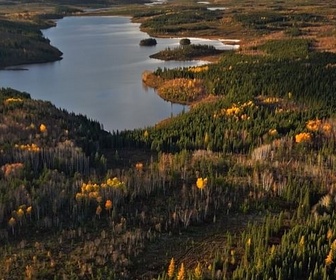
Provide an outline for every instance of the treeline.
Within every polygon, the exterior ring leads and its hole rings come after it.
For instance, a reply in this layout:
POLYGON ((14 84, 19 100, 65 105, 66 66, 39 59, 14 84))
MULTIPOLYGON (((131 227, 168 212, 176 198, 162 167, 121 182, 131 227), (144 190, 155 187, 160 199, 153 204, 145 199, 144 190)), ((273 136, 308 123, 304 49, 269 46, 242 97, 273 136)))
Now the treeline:
MULTIPOLYGON (((290 137, 283 137, 266 145, 261 145, 252 152, 247 158, 239 157, 235 163, 231 162, 221 165, 225 171, 224 180, 235 182, 249 193, 242 204, 236 201, 229 206, 239 206, 244 213, 254 213, 253 220, 241 234, 230 232, 219 234, 212 239, 208 245, 204 243, 192 245, 187 250, 191 253, 186 256, 182 253, 172 251, 166 259, 166 268, 157 279, 178 279, 183 276, 192 279, 270 279, 333 279, 335 274, 335 236, 334 225, 335 197, 333 193, 334 188, 329 185, 333 179, 331 174, 335 168, 334 153, 332 149, 327 151, 322 147, 317 149, 312 146, 301 143, 294 143, 290 137), (267 209, 269 214, 263 220, 255 213, 256 209, 260 212, 267 209)), ((211 174, 219 174, 221 170, 211 169, 211 174)), ((334 142, 333 137, 325 140, 334 142)), ((209 182, 213 182, 214 178, 208 178, 209 182)), ((237 190, 236 185, 230 192, 237 190)), ((235 159, 227 154, 227 158, 235 159)), ((239 194, 244 194, 240 189, 239 194)))
POLYGON ((54 20, 76 13, 81 13, 81 9, 65 5, 57 5, 53 12, 37 13, 24 12, 15 14, 8 18, 0 17, 0 34, 1 38, 0 47, 0 68, 14 65, 46 62, 60 60, 62 56, 62 52, 55 47, 51 46, 49 40, 43 36, 41 30, 55 26, 54 20))
MULTIPOLYGON (((152 128, 148 128, 146 133, 142 130, 138 130, 131 132, 126 132, 119 134, 120 140, 115 140, 116 145, 120 144, 119 149, 122 145, 127 146, 147 147, 157 151, 165 151, 176 152, 185 149, 191 150, 200 149, 207 149, 224 152, 247 153, 260 144, 264 144, 275 138, 287 135, 294 137, 295 134, 300 132, 305 129, 306 122, 312 119, 319 118, 323 119, 333 115, 332 111, 325 110, 309 110, 302 112, 295 112, 300 109, 292 106, 291 102, 285 101, 280 112, 265 101, 255 102, 251 100, 234 106, 224 99, 216 102, 194 108, 187 113, 162 123, 152 128), (276 136, 269 132, 276 129, 276 136), (286 112, 287 108, 292 108, 291 110, 286 112), (236 113, 226 113, 231 111, 236 113), (246 106, 251 101, 250 105, 246 106)), ((321 138, 318 145, 324 145, 321 138)))
POLYGON ((252 56, 236 54, 231 52, 224 54, 220 63, 208 66, 210 70, 196 73, 187 69, 182 70, 164 70, 160 69, 156 72, 159 76, 167 79, 180 78, 196 78, 203 79, 207 87, 208 93, 220 96, 243 96, 272 95, 280 97, 285 97, 290 91, 294 98, 299 100, 305 104, 312 103, 312 106, 316 106, 316 102, 328 106, 334 103, 334 89, 333 80, 335 76, 335 72, 331 65, 334 64, 336 58, 334 54, 325 52, 326 53, 309 52, 309 41, 298 39, 297 40, 271 41, 255 49, 262 50, 269 54, 267 57, 263 56, 252 56))
POLYGON ((177 254, 174 269, 170 271, 155 271, 154 278, 161 272, 161 278, 178 278, 178 273, 196 279, 194 268, 199 264, 197 275, 206 279, 227 278, 232 279, 251 278, 262 279, 265 274, 278 280, 284 275, 316 278, 318 274, 329 280, 334 273, 333 252, 334 232, 326 229, 334 225, 324 215, 332 215, 335 206, 332 190, 334 183, 336 131, 332 99, 327 103, 324 94, 331 95, 334 85, 330 84, 317 94, 317 86, 327 81, 320 73, 333 77, 335 56, 331 54, 300 53, 295 51, 282 60, 273 55, 252 57, 232 53, 226 54, 218 64, 172 70, 158 69, 155 74, 168 81, 182 81, 188 86, 199 80, 211 90, 214 84, 225 86, 229 89, 213 92, 208 101, 193 105, 188 112, 146 129, 109 133, 103 131, 101 125, 82 116, 77 116, 55 108, 50 103, 32 100, 28 94, 2 88, 0 98, 1 135, 0 192, 0 237, 5 245, 0 255, 0 274, 5 275, 44 277, 81 277, 98 275, 102 278, 130 279, 135 277, 139 268, 145 265, 141 260, 153 241, 164 242, 166 236, 182 236, 233 214, 245 221, 246 215, 271 213, 275 216, 248 228, 241 234, 222 234, 222 245, 205 250, 211 254, 184 258, 179 252, 158 252, 167 258, 158 267, 168 266, 169 260, 177 254), (291 88, 295 85, 290 79, 279 80, 286 71, 297 77, 310 68, 316 79, 308 79, 302 91, 307 94, 305 100, 291 88), (108 168, 127 148, 135 154, 130 164, 113 169, 108 168), (157 151, 136 162, 139 156, 136 151, 157 151), (44 236, 36 242, 36 231, 44 236), (291 70, 294 64, 300 71, 291 70), (230 93, 230 85, 237 87, 230 93))
POLYGON ((179 9, 175 7, 174 10, 168 11, 163 14, 153 12, 149 14, 147 13, 137 13, 134 18, 138 20, 151 15, 151 17, 146 19, 141 25, 142 29, 151 34, 155 34, 176 33, 189 31, 212 30, 211 23, 217 21, 222 17, 222 13, 219 11, 210 11, 205 8, 201 7, 183 7, 183 9, 179 9))
MULTIPOLYGON (((211 193, 222 192, 221 188, 211 190, 212 186, 219 185, 222 180, 210 185, 203 191, 194 185, 196 179, 193 164, 206 176, 212 168, 219 169, 223 161, 208 164, 200 157, 193 161, 186 151, 175 156, 170 154, 160 154, 157 161, 147 158, 147 162, 141 162, 126 169, 106 170, 107 159, 99 152, 104 148, 109 148, 104 143, 110 144, 109 137, 96 122, 57 109, 49 103, 32 100, 28 94, 9 89, 2 89, 0 97, 1 136, 0 189, 0 240, 8 246, 3 248, 0 255, 0 275, 48 277, 52 276, 97 275, 104 277, 112 277, 115 273, 119 279, 129 279, 131 261, 141 253, 148 242, 157 238, 160 233, 170 231, 177 232, 193 223, 201 223, 211 217, 216 209, 227 204, 228 199, 234 200, 237 195, 221 196, 215 201, 210 200, 211 193), (183 201, 179 201, 181 191, 175 187, 183 182, 185 183, 183 201), (47 235, 46 239, 39 239, 32 244, 36 231, 47 235), (167 196, 172 197, 166 210, 160 206, 167 196), (20 256, 15 255, 15 248, 20 248, 21 252, 20 256), (69 249, 68 253, 64 254, 65 247, 69 249), (13 246, 18 241, 19 247, 13 246), (50 236, 51 231, 56 234, 50 236)), ((201 179, 203 189, 207 186, 206 179, 201 179)))
POLYGON ((234 19, 238 22, 242 23, 244 27, 247 27, 253 30, 264 33, 269 33, 276 30, 285 30, 292 27, 299 28, 303 28, 324 22, 329 21, 326 17, 319 15, 311 13, 297 13, 285 14, 280 7, 279 11, 267 11, 247 13, 234 13, 234 19))
POLYGON ((181 270, 184 263, 179 260, 179 262, 167 263, 167 268, 158 279, 178 279, 178 276, 184 275, 190 279, 216 279, 220 278, 235 279, 317 279, 334 279, 335 275, 335 233, 333 229, 334 225, 334 213, 330 213, 324 217, 315 217, 307 211, 305 216, 306 222, 302 221, 303 215, 301 210, 301 214, 296 211, 295 215, 302 215, 296 217, 284 212, 275 217, 267 217, 261 225, 252 225, 238 238, 233 235, 227 234, 224 239, 227 245, 213 253, 217 255, 206 268, 206 260, 202 259, 194 260, 191 265, 186 259, 182 260, 189 266, 181 270))
POLYGON ((75 167, 83 164, 78 162, 88 162, 93 163, 97 158, 102 149, 110 147, 110 137, 108 133, 102 129, 102 125, 82 115, 76 115, 65 110, 60 110, 48 102, 32 100, 29 94, 16 91, 12 89, 1 89, 0 94, 0 117, 2 125, 1 130, 0 144, 3 152, 1 163, 14 162, 25 160, 35 167, 34 172, 39 173, 46 167, 51 169, 56 168, 68 174, 73 174, 78 171, 75 167), (66 168, 59 168, 66 165, 74 160, 74 164, 70 164, 72 171, 66 168), (36 153, 29 153, 33 150, 36 153))
POLYGON ((335 246, 334 215, 335 209, 336 131, 334 107, 336 56, 331 53, 312 53, 309 47, 311 42, 304 40, 270 41, 255 48, 257 55, 251 56, 227 52, 217 64, 171 70, 159 69, 154 73, 161 82, 168 82, 164 92, 168 98, 192 101, 197 90, 208 98, 192 105, 187 112, 145 129, 108 133, 96 121, 55 108, 51 103, 32 100, 29 94, 7 89, 0 89, 0 273, 6 278, 72 278, 131 279, 139 277, 139 269, 148 268, 144 276, 162 279, 296 279, 333 279, 335 275, 335 246), (229 217, 241 223, 238 232, 227 227, 229 217), (120 165, 119 159, 128 150, 129 165, 120 165), (178 248, 172 246, 187 234, 189 241, 178 248), (204 236, 202 244, 194 242, 194 232, 204 236), (167 239, 174 250, 160 251, 167 239), (220 232, 212 235, 211 226, 219 222, 220 232), (246 226, 249 217, 254 223, 246 226), (159 250, 151 245, 160 243, 159 250))
POLYGON ((43 37, 42 33, 40 30, 41 26, 33 23, 25 22, 15 22, 3 19, 0 19, 0 34, 1 38, 0 47, 0 67, 4 67, 14 65, 30 63, 53 61, 61 59, 62 52, 51 46, 49 40, 43 37))
MULTIPOLYGON (((158 69, 154 74, 164 81, 172 81, 168 85, 173 85, 173 81, 199 81, 207 94, 216 98, 211 102, 192 107, 188 113, 166 121, 152 128, 148 128, 146 138, 143 130, 122 133, 118 135, 119 141, 113 135, 113 144, 117 148, 134 145, 140 147, 144 146, 159 151, 178 151, 184 149, 191 149, 208 148, 212 150, 227 152, 248 152, 256 146, 265 143, 274 137, 268 134, 270 129, 276 129, 279 137, 287 135, 294 135, 304 129, 307 121, 314 119, 325 119, 334 116, 335 96, 335 85, 336 73, 334 65, 336 61, 336 56, 331 53, 309 52, 309 42, 305 40, 287 40, 285 41, 272 41, 258 48, 268 53, 268 55, 249 56, 236 53, 225 53, 219 63, 202 67, 178 69, 158 69), (203 140, 207 134, 207 141, 203 140)), ((183 100, 188 96, 186 90, 179 90, 173 100, 183 100)), ((189 88, 187 82, 185 89, 189 88)))

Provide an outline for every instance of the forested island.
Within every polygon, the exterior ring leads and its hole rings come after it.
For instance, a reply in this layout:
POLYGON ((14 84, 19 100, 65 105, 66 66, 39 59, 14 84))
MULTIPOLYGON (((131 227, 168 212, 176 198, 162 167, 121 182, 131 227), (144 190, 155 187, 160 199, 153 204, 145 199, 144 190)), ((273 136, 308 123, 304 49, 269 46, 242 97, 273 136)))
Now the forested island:
MULTIPOLYGON (((336 145, 336 56, 335 49, 336 11, 332 1, 239 1, 222 0, 215 3, 226 10, 208 10, 206 4, 189 1, 181 3, 173 1, 161 5, 145 6, 141 3, 89 3, 94 7, 104 7, 98 14, 132 16, 150 36, 163 36, 241 39, 241 46, 238 50, 215 54, 216 60, 206 65, 177 69, 160 69, 139 74, 146 85, 154 88, 163 99, 190 105, 190 111, 143 129, 106 132, 97 121, 56 108, 52 103, 32 99, 29 93, 6 88, 0 90, 0 279, 276 279, 336 279, 336 199, 335 195, 336 145)), ((53 61, 60 58, 62 53, 41 36, 40 28, 52 25, 50 18, 83 13, 87 8, 82 2, 77 4, 53 1, 48 4, 32 3, 21 10, 22 3, 14 4, 2 3, 1 30, 4 37, 0 50, 1 67, 31 62, 53 61)))
POLYGON ((203 57, 212 56, 220 54, 224 52, 223 50, 219 50, 214 47, 215 46, 196 44, 189 44, 191 45, 186 45, 178 47, 171 49, 169 48, 159 52, 149 56, 151 57, 149 58, 153 58, 165 60, 179 60, 184 61, 198 59, 196 58, 203 57))
POLYGON ((139 44, 141 46, 155 46, 157 43, 156 39, 152 38, 145 38, 147 39, 142 39, 139 44))

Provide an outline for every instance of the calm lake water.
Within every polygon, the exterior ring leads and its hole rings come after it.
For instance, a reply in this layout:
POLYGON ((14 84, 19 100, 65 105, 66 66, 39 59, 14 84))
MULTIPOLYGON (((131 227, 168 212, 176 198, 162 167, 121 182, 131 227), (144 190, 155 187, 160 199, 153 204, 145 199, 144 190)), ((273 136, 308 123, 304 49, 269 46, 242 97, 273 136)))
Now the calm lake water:
MULTIPOLYGON (((173 105, 163 100, 151 89, 145 89, 142 84, 141 77, 142 72, 146 70, 154 70, 160 67, 177 67, 190 66, 205 63, 200 61, 188 62, 165 62, 149 58, 149 55, 169 47, 179 46, 179 39, 157 39, 158 44, 154 47, 139 47, 140 39, 148 38, 147 34, 139 31, 139 24, 131 23, 129 18, 121 17, 67 17, 57 22, 57 27, 42 31, 45 37, 49 38, 52 44, 63 52, 63 59, 57 62, 22 66, 16 68, 25 68, 29 71, 0 71, 0 87, 10 87, 30 93, 33 98, 50 101, 58 107, 73 112, 82 114, 103 124, 104 128, 109 131, 139 128, 153 125, 161 120, 182 112, 185 108, 177 104, 173 105)), ((192 43, 206 43, 223 48, 221 42, 191 39, 192 43)))

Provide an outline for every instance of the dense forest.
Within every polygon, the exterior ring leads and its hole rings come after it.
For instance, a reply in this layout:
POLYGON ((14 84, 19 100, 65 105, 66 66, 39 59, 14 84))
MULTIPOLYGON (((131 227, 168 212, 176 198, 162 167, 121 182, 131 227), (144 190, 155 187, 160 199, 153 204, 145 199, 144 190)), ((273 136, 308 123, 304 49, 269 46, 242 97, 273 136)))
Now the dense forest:
MULTIPOLYGON (((328 48, 320 52, 321 37, 306 36, 309 31, 322 25, 336 26, 325 10, 320 11, 312 0, 314 12, 306 13, 306 2, 301 11, 288 13, 283 2, 262 1, 268 10, 248 12, 244 5, 230 13, 231 29, 237 26, 258 35, 252 44, 243 45, 240 49, 219 54, 217 62, 195 67, 175 69, 159 69, 141 74, 146 86, 152 86, 163 99, 189 105, 188 111, 147 128, 107 133, 100 124, 84 115, 77 115, 55 107, 51 103, 32 99, 29 93, 6 88, 0 90, 0 279, 275 279, 336 279, 336 231, 335 227, 336 145, 335 97, 336 87, 336 54, 328 48), (281 37, 265 37, 280 31, 281 37)), ((193 24, 209 28, 209 32, 221 32, 215 22, 225 22, 226 11, 214 11, 186 6, 184 15, 180 4, 142 9, 132 6, 135 20, 144 21, 143 27, 161 32, 195 31, 193 24)), ((1 29, 8 38, 5 48, 8 52, 21 52, 28 43, 34 53, 37 42, 50 47, 49 41, 41 36, 40 27, 49 23, 49 16, 45 15, 39 26, 29 21, 4 20, 1 29)), ((5 54, 2 66, 15 65, 19 61, 5 54)), ((30 52, 28 58, 40 63, 41 53, 36 57, 30 52)), ((64 8, 53 11, 60 16, 64 8)), ((55 60, 61 54, 55 50, 55 60)))
POLYGON ((62 57, 62 52, 55 47, 51 46, 49 39, 44 38, 41 29, 49 28, 56 25, 54 21, 64 16, 82 11, 80 9, 66 6, 57 6, 47 10, 43 13, 34 11, 30 12, 26 10, 19 12, 13 12, 0 14, 0 35, 1 39, 0 44, 0 68, 4 68, 8 66, 19 65, 31 63, 39 63, 60 60, 62 57))
POLYGON ((182 60, 180 61, 194 60, 200 57, 204 57, 208 56, 217 55, 222 53, 225 51, 216 49, 214 46, 208 45, 195 44, 191 44, 189 45, 185 45, 177 47, 172 49, 168 48, 164 50, 154 54, 150 55, 150 58, 153 58, 165 60, 182 60))
POLYGON ((27 23, 18 23, 6 20, 0 20, 0 34, 1 38, 0 47, 0 66, 3 67, 18 64, 22 64, 34 62, 44 62, 57 60, 61 58, 62 52, 51 46, 50 47, 50 42, 42 36, 42 32, 40 30, 41 26, 27 23))

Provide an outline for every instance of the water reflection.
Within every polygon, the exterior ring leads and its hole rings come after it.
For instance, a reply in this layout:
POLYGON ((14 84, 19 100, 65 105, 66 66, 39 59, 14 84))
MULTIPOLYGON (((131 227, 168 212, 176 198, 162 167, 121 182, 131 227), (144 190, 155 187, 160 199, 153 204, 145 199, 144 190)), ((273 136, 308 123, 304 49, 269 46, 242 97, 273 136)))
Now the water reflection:
MULTIPOLYGON (((25 68, 29 71, 0 71, 0 86, 9 87, 28 92, 35 98, 50 101, 58 107, 73 112, 83 114, 102 123, 105 129, 110 131, 139 128, 153 125, 163 119, 185 111, 186 107, 170 103, 163 100, 151 89, 144 89, 140 75, 146 70, 154 71, 158 68, 186 67, 206 63, 199 61, 178 62, 174 61, 166 62, 154 59, 149 59, 149 55, 166 48, 175 46, 179 43, 179 38, 163 39, 157 39, 158 45, 152 48, 139 47, 140 40, 149 36, 139 30, 139 24, 131 23, 129 18, 123 17, 67 17, 57 22, 57 27, 42 31, 45 37, 49 38, 52 44, 60 49, 63 53, 63 60, 52 63, 20 66, 16 68, 25 68)), ((193 43, 198 43, 196 37, 193 43)), ((204 43, 204 39, 198 42, 204 43)))

